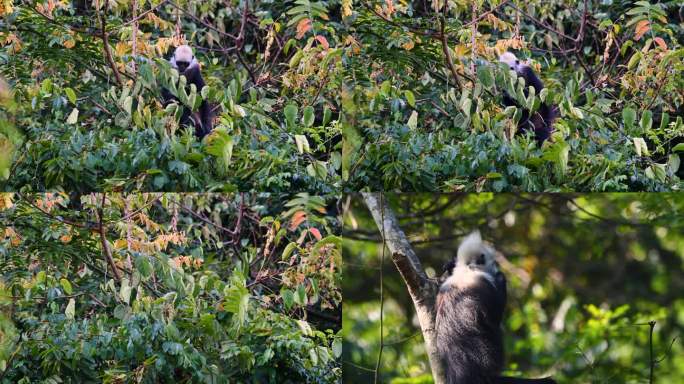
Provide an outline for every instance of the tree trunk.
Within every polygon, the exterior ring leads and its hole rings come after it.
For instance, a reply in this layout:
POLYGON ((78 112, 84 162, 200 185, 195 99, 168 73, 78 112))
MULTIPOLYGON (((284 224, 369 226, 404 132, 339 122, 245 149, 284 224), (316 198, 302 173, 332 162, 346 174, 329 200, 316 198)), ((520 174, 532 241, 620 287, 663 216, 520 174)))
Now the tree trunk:
POLYGON ((418 258, 401 228, 396 217, 381 193, 362 193, 363 198, 378 228, 385 243, 392 255, 392 259, 407 287, 414 304, 422 332, 435 384, 445 384, 444 369, 436 349, 435 314, 434 304, 438 290, 438 283, 428 278, 418 258))

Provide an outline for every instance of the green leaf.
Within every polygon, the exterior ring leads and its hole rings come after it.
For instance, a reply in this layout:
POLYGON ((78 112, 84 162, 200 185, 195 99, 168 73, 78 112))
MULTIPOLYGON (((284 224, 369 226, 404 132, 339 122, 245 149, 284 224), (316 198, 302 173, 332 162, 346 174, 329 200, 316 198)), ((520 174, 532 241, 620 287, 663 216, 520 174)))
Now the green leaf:
POLYGON ((75 105, 77 100, 75 92, 72 88, 65 88, 64 90, 67 97, 71 103, 75 105))
POLYGON ((641 118, 640 125, 641 128, 643 133, 648 133, 651 129, 653 121, 652 116, 652 111, 648 110, 644 111, 641 118))
POLYGON ((227 169, 231 163, 233 153, 234 143, 232 136, 226 131, 225 127, 220 127, 211 132, 209 137, 207 146, 205 148, 206 153, 216 157, 221 160, 221 164, 225 170, 227 169))
POLYGON ((674 152, 684 152, 684 143, 680 143, 676 145, 675 145, 672 150, 674 152))
POLYGON ((332 111, 326 106, 324 109, 323 115, 322 126, 328 126, 326 125, 330 122, 332 115, 332 111))
POLYGON ((71 283, 66 279, 62 278, 61 280, 60 278, 60 284, 64 290, 67 295, 71 295, 73 292, 71 283))
POLYGON ((298 305, 304 306, 306 305, 308 301, 306 293, 306 288, 303 284, 299 284, 297 288, 295 296, 295 303, 300 304, 298 305))
POLYGON ((478 69, 477 74, 483 86, 487 88, 491 88, 494 84, 494 77, 491 70, 488 66, 483 66, 479 68, 478 69))
POLYGON ((340 358, 342 354, 342 343, 340 339, 339 338, 335 338, 332 344, 332 348, 333 354, 336 359, 340 358))
POLYGON ((135 259, 135 264, 138 271, 142 276, 144 279, 148 279, 152 275, 153 269, 151 264, 147 256, 143 255, 141 255, 135 259))
POLYGON ((288 127, 291 128, 295 126, 295 123, 298 109, 296 105, 292 104, 288 104, 284 109, 284 113, 288 127))
POLYGON ((297 244, 295 242, 291 242, 286 246, 281 257, 281 260, 285 261, 289 259, 294 250, 298 248, 297 244))
POLYGON ((129 304, 130 304, 130 300, 132 288, 130 285, 130 282, 128 278, 123 278, 121 282, 121 285, 119 294, 120 298, 124 303, 129 304))
POLYGON ((249 305, 250 295, 249 291, 243 286, 230 286, 225 292, 225 302, 224 307, 226 311, 235 314, 234 320, 237 326, 238 330, 244 325, 247 317, 247 310, 249 305))
POLYGON ((283 302, 284 305, 287 310, 291 309, 294 304, 294 294, 291 290, 287 289, 281 289, 280 294, 282 298, 283 302))
POLYGON ((622 112, 622 116, 625 128, 630 131, 634 126, 634 124, 636 120, 636 112, 634 109, 630 108, 625 108, 622 112))
POLYGON ((415 97, 413 93, 409 90, 405 90, 404 93, 404 95, 409 105, 413 108, 415 108, 415 97))
POLYGON ((314 121, 314 107, 310 106, 306 106, 303 111, 302 121, 303 125, 307 127, 311 127, 313 125, 314 121))

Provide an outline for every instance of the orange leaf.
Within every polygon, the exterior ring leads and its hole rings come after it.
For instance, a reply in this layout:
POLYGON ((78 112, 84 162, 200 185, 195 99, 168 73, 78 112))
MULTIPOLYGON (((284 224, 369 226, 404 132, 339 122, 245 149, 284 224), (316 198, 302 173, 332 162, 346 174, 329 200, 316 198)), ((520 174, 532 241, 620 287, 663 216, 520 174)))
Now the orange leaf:
POLYGON ((410 50, 414 48, 415 44, 416 43, 412 40, 410 40, 402 44, 402 48, 403 48, 406 50, 410 50))
POLYGON ((292 217, 289 228, 293 232, 300 224, 306 220, 306 212, 302 211, 296 211, 292 217))
POLYGON ((316 239, 320 241, 322 238, 322 236, 320 232, 317 228, 310 228, 309 231, 316 239))
POLYGON ((329 49, 329 44, 327 40, 324 36, 318 35, 316 35, 315 38, 323 47, 325 50, 329 49))
POLYGON ((312 27, 311 20, 307 18, 303 18, 305 19, 300 20, 297 26, 297 32, 296 37, 297 39, 301 39, 312 27))
POLYGON ((667 50, 668 48, 666 42, 661 37, 657 37, 653 40, 657 43, 658 46, 664 50, 667 50))
POLYGON ((635 33, 634 38, 635 40, 639 40, 646 33, 650 30, 650 22, 647 20, 642 20, 637 23, 637 24, 635 28, 635 33))

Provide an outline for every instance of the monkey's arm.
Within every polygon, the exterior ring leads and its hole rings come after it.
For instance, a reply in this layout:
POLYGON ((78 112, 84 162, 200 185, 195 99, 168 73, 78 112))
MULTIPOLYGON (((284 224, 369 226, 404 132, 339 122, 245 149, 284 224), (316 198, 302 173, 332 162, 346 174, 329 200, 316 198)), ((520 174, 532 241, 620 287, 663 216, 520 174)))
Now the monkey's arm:
POLYGON ((178 100, 168 89, 164 88, 161 89, 162 102, 165 107, 173 102, 178 100))
POLYGON ((535 90, 537 95, 538 95, 544 87, 541 81, 530 67, 525 65, 521 67, 520 71, 520 75, 525 79, 525 83, 526 87, 533 86, 535 90))
MULTIPOLYGON (((209 104, 206 100, 202 99, 199 109, 202 128, 201 126, 202 133, 199 136, 201 137, 210 132, 212 128, 211 110, 209 104)), ((193 65, 186 70, 184 74, 187 78, 188 84, 195 84, 197 91, 201 95, 201 91, 205 84, 200 71, 199 65, 193 65)))

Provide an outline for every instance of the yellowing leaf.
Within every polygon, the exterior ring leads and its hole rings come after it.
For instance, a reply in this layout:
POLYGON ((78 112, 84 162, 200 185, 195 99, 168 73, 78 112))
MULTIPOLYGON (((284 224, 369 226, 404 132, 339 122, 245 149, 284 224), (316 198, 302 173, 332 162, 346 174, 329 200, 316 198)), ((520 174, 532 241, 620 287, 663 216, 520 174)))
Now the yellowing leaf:
POLYGON ((647 20, 642 20, 637 23, 637 24, 635 28, 635 33, 634 38, 635 40, 639 40, 646 33, 650 30, 650 22, 647 20))
POLYGON ((417 125, 417 121, 418 115, 417 111, 413 110, 411 114, 407 123, 408 127, 411 129, 416 129, 417 125))
POLYGON ((10 193, 3 193, 1 194, 0 195, 0 210, 12 208, 14 205, 12 199, 14 194, 10 193))
POLYGON ((68 303, 65 311, 65 315, 67 319, 69 319, 73 320, 75 316, 75 300, 72 298, 71 298, 68 303))
POLYGON ((312 25, 311 20, 307 18, 303 18, 305 19, 300 20, 298 24, 297 25, 297 32, 296 37, 297 39, 301 39, 310 29, 311 31, 312 25))
MULTIPOLYGON (((13 13, 14 9, 13 8, 13 1, 11 0, 0 0, 0 16, 4 15, 8 15, 12 13, 13 13)), ((348 1, 351 3, 351 0, 348 1)))
POLYGON ((342 17, 346 18, 347 17, 351 16, 353 12, 352 7, 352 0, 342 0, 342 17))
POLYGON ((77 108, 73 108, 72 112, 71 112, 66 121, 66 124, 74 124, 77 122, 79 111, 77 108))

